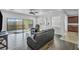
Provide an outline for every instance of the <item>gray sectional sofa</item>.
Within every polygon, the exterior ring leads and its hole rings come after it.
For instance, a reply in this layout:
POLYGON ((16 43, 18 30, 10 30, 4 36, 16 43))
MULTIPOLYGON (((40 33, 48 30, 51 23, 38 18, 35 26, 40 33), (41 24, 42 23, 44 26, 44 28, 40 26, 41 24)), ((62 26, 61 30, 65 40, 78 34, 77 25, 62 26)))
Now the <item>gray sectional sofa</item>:
POLYGON ((30 48, 34 50, 37 50, 44 46, 45 44, 54 39, 54 29, 47 29, 49 30, 42 31, 35 34, 34 38, 28 37, 27 39, 27 43, 30 48))

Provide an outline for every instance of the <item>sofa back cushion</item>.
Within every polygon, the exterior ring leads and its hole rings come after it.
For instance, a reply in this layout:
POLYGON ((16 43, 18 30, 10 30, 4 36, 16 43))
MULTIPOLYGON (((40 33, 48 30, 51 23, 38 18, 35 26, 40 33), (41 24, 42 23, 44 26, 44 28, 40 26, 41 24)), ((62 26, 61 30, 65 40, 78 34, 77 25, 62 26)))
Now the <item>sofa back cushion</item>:
POLYGON ((38 44, 38 42, 41 43, 41 41, 44 42, 48 41, 52 39, 53 39, 54 35, 54 30, 53 29, 49 29, 49 30, 44 31, 36 34, 35 39, 37 42, 38 44))

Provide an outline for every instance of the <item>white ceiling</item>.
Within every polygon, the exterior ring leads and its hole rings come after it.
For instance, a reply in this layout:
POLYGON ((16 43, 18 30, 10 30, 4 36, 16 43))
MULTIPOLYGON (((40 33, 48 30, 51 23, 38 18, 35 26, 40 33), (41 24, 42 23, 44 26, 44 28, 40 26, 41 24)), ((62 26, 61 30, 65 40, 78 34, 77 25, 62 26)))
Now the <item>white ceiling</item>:
POLYGON ((78 9, 66 9, 64 10, 65 14, 67 14, 69 16, 78 16, 78 9))
MULTIPOLYGON (((46 13, 56 15, 60 14, 64 14, 68 16, 78 16, 78 9, 33 9, 33 12, 39 12, 34 14, 36 15, 34 16, 45 15, 46 13)), ((9 9, 9 11, 13 11, 14 12, 26 14, 30 15, 34 15, 33 14, 29 14, 29 13, 31 9, 9 9)))

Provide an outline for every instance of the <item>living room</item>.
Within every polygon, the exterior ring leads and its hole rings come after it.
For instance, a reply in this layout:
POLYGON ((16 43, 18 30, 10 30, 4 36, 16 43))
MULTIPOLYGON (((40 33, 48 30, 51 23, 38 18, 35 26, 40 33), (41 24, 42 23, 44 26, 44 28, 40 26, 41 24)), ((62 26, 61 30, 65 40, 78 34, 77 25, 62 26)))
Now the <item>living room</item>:
POLYGON ((6 44, 7 42, 7 46, 3 45, 4 47, 1 48, 1 50, 6 50, 4 49, 11 50, 33 50, 31 49, 36 50, 44 50, 42 49, 47 50, 77 50, 78 48, 78 9, 1 9, 0 12, 1 10, 2 18, 2 29, 0 35, 1 37, 3 34, 1 35, 2 32, 6 32, 4 34, 8 33, 7 34, 7 41, 1 39, 1 44, 6 44), (46 33, 43 38, 42 37, 43 36, 43 32, 42 35, 40 34, 42 31, 46 33), (29 40, 33 40, 34 42, 39 41, 36 43, 30 42, 29 40), (36 28, 37 28, 39 27, 38 31, 36 32, 38 33, 35 32, 36 28), (53 39, 48 39, 51 37, 53 39), (29 39, 31 38, 33 38, 33 39, 29 39), (32 37, 37 37, 35 38, 32 37), (39 39, 41 38, 42 38, 43 39, 39 39), (40 37, 38 36, 42 36, 40 37), (46 40, 47 38, 47 42, 46 40), (73 29, 75 30, 72 30, 73 29))

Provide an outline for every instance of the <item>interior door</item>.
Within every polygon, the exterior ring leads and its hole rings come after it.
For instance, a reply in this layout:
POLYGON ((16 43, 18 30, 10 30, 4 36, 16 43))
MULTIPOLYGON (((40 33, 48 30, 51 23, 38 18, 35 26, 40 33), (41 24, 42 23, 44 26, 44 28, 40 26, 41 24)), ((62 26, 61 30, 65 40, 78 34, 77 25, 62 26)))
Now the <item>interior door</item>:
POLYGON ((68 17, 68 31, 71 32, 78 32, 78 16, 72 16, 68 17))

